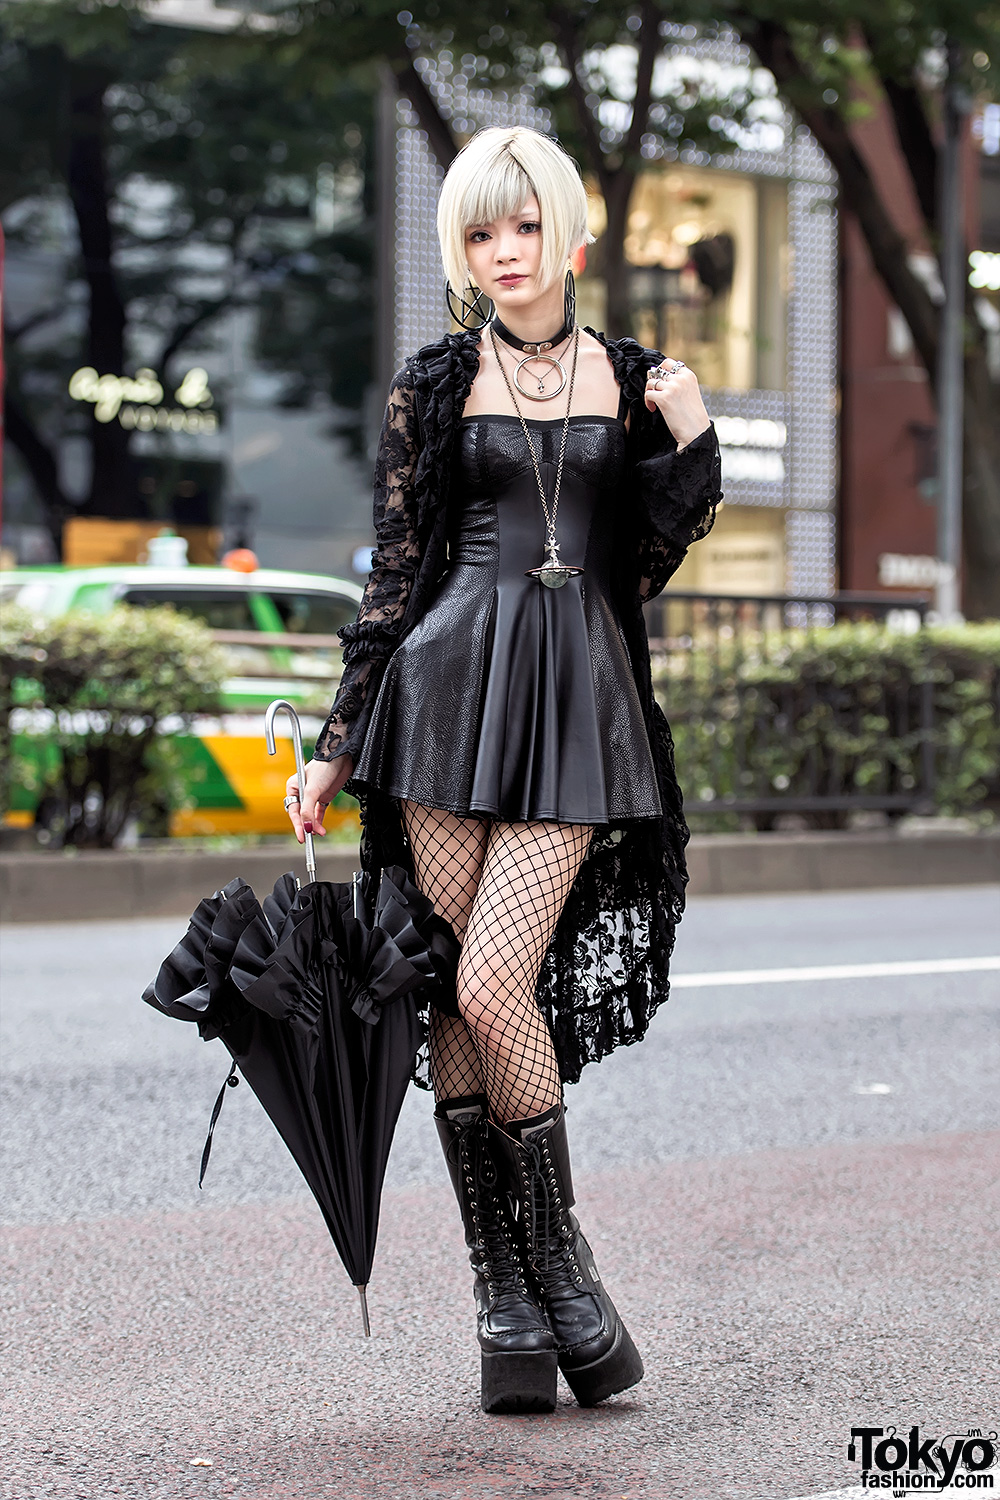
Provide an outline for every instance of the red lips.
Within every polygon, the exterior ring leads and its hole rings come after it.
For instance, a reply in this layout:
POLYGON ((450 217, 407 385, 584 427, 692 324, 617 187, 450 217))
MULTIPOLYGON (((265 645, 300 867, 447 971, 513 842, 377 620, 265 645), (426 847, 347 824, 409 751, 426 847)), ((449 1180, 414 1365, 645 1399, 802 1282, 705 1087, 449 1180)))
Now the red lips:
POLYGON ((527 278, 525 276, 517 274, 509 275, 498 278, 500 284, 508 286, 515 286, 527 278))

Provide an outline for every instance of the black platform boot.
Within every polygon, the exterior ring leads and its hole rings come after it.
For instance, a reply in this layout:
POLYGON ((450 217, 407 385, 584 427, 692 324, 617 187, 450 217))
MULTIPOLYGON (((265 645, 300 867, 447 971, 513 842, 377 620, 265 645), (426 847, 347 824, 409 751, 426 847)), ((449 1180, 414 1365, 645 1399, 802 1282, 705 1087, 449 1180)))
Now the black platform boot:
POLYGON ((558 1364, 556 1340, 525 1269, 505 1194, 498 1184, 497 1171, 486 1145, 486 1098, 475 1098, 463 1101, 446 1101, 436 1106, 435 1119, 461 1212, 475 1278, 474 1291, 477 1308, 477 1332, 481 1350, 481 1406, 489 1413, 552 1412, 556 1406, 558 1364))
POLYGON ((501 1127, 489 1122, 489 1143, 516 1203, 520 1236, 558 1343, 560 1367, 580 1406, 591 1406, 638 1383, 644 1375, 643 1363, 622 1320, 602 1284, 590 1248, 571 1209, 575 1201, 571 1177, 564 1109, 560 1106, 539 1117, 501 1127))

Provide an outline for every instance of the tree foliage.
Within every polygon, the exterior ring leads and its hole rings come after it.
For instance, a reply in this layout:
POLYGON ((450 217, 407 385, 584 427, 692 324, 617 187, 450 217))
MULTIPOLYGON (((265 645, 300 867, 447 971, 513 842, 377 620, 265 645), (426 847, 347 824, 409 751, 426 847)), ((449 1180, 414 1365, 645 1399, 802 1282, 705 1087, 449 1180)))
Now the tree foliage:
MULTIPOLYGON (((888 0, 835 0, 820 11, 806 0, 638 0, 624 7, 605 0, 510 0, 502 6, 441 0, 412 0, 413 9, 399 12, 382 0, 307 0, 282 9, 301 46, 308 36, 315 68, 334 44, 354 62, 381 57, 408 96, 440 162, 446 167, 462 141, 428 89, 419 60, 435 58, 444 46, 476 80, 495 88, 529 80, 550 106, 560 136, 600 185, 608 216, 597 259, 607 287, 607 331, 618 335, 629 330, 624 241, 631 195, 638 175, 652 158, 687 148, 726 149, 766 127, 773 102, 769 83, 746 69, 742 78, 721 78, 718 69, 663 67, 663 28, 679 26, 690 43, 726 28, 747 44, 788 107, 811 129, 839 175, 841 205, 856 216, 881 282, 905 318, 933 386, 936 380, 939 310, 926 283, 914 270, 894 204, 857 143, 853 126, 879 108, 887 110, 932 251, 938 251, 937 190, 944 43, 957 43, 969 98, 1000 97, 1000 11, 978 0, 888 0)), ((996 422, 997 389, 988 369, 985 336, 970 293, 966 319, 966 558, 969 613, 1000 615, 1000 424, 996 422)))
POLYGON ((284 377, 282 401, 299 406, 325 394, 348 413, 347 427, 355 446, 371 366, 370 269, 371 253, 370 86, 341 75, 305 86, 289 56, 241 46, 239 38, 210 37, 149 23, 135 5, 88 5, 85 0, 25 1, 0 7, 0 126, 9 145, 0 170, 0 200, 10 245, 27 252, 73 247, 49 303, 8 326, 8 433, 30 471, 55 542, 69 513, 143 516, 128 432, 66 396, 69 374, 83 363, 114 375, 149 365, 169 390, 177 384, 184 363, 212 348, 228 313, 260 307, 261 361, 284 377), (80 505, 66 491, 57 444, 69 435, 85 437, 92 453, 88 490, 80 505), (345 209, 345 182, 354 201, 345 209))
MULTIPOLYGON (((682 662, 660 654, 654 661, 654 686, 670 718, 690 811, 697 816, 699 803, 812 797, 919 796, 924 783, 926 743, 933 771, 930 799, 939 813, 995 815, 1000 805, 1000 623, 930 628, 908 636, 871 623, 845 623, 829 629, 784 635, 778 640, 748 632, 735 641, 696 645, 682 662), (928 688, 933 700, 932 729, 923 728, 922 696, 928 688)), ((849 806, 815 810, 806 817, 818 826, 847 827, 849 806)), ((754 816, 759 827, 771 827, 780 806, 754 816)))
MULTIPOLYGON (((9 0, 0 11, 8 40, 0 61, 0 123, 18 143, 15 197, 22 202, 55 190, 77 206, 94 338, 96 321, 111 332, 138 306, 159 334, 160 360, 207 337, 221 310, 261 288, 263 354, 275 368, 291 371, 285 399, 303 402, 323 386, 339 403, 354 404, 370 369, 371 202, 350 230, 293 247, 265 227, 325 162, 368 173, 364 151, 348 144, 367 105, 379 71, 388 72, 411 102, 438 160, 447 167, 467 132, 438 105, 424 65, 447 51, 470 79, 498 89, 528 82, 550 107, 559 135, 598 182, 608 214, 596 261, 606 283, 609 333, 630 331, 624 243, 630 199, 638 176, 656 158, 759 141, 775 121, 779 98, 810 128, 838 171, 841 205, 856 217, 884 287, 903 313, 933 385, 936 378, 939 310, 913 265, 895 207, 859 146, 854 127, 868 113, 887 110, 932 250, 938 249, 937 188, 943 43, 950 37, 960 48, 969 96, 1000 95, 1000 11, 977 0, 834 1, 820 11, 804 0, 648 0, 507 0, 411 0, 413 10, 398 10, 398 0, 299 0, 265 7, 272 30, 198 39, 148 26, 130 2, 112 7, 81 0, 9 0), (122 214, 115 236, 115 277, 100 279, 102 224, 90 226, 95 254, 85 248, 84 218, 73 195, 73 152, 93 168, 73 120, 93 123, 97 91, 113 122, 106 224, 122 214), (675 38, 686 42, 733 32, 747 44, 760 67, 723 71, 664 59, 665 28, 675 38), (153 181, 166 184, 172 207, 161 233, 140 237, 121 185, 153 181), (192 243, 216 251, 233 272, 201 288, 183 259, 192 243), (155 286, 154 257, 172 267, 168 285, 155 286)), ((966 322, 966 533, 970 612, 1000 614, 1000 429, 981 327, 970 296, 966 322)), ((59 349, 39 349, 37 326, 22 333, 33 341, 30 394, 22 385, 15 329, 10 427, 42 493, 65 508, 51 458, 28 419, 28 393, 39 411, 62 377, 59 349)), ((122 483, 121 453, 101 457, 92 431, 103 500, 122 483)), ((10 154, 0 188, 11 201, 10 154)))
POLYGON ((111 848, 133 816, 152 804, 179 805, 183 795, 175 737, 189 728, 195 714, 218 711, 227 662, 205 627, 167 607, 148 609, 120 605, 103 616, 82 611, 51 619, 14 606, 0 607, 0 734, 4 741, 4 796, 13 778, 33 769, 44 776, 43 791, 63 843, 111 848), (26 753, 11 755, 12 744, 26 753), (34 741, 38 754, 27 754, 34 741))

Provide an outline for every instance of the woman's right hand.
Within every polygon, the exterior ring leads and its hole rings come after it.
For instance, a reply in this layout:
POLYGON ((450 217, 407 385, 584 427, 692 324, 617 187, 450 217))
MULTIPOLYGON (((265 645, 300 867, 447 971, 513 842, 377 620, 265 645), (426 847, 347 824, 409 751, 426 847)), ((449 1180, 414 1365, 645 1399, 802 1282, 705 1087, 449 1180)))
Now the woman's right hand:
POLYGON ((312 760, 306 765, 305 789, 300 788, 297 773, 290 776, 286 783, 286 796, 300 796, 301 801, 288 803, 287 812, 298 842, 304 843, 305 832, 326 836, 323 820, 326 809, 353 772, 354 762, 350 755, 338 755, 328 762, 312 760))

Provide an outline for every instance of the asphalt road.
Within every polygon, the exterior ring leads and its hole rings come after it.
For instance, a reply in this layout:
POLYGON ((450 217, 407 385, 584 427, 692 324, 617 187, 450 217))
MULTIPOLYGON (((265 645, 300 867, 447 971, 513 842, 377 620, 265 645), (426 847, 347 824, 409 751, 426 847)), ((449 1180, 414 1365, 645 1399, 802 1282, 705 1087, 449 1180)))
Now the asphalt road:
MULTIPOLYGON (((616 1053, 566 1092, 580 1213, 607 1279, 646 1357, 648 1377, 633 1393, 583 1413, 567 1394, 552 1418, 488 1419, 480 1413, 468 1270, 425 1095, 412 1090, 394 1144, 371 1298, 375 1337, 359 1338, 354 1297, 294 1167, 246 1085, 228 1092, 203 1193, 196 1173, 211 1103, 228 1067, 224 1048, 142 1006, 137 996, 185 925, 166 921, 7 928, 2 938, 2 1043, 8 1352, 0 1494, 13 1500, 117 1495, 157 1500, 200 1494, 254 1500, 496 1500, 525 1496, 611 1500, 789 1500, 859 1483, 845 1452, 852 1425, 995 1430, 1000 1409, 996 1354, 1000 1019, 997 971, 677 988, 641 1046, 616 1053)), ((689 909, 677 944, 676 974, 1000 954, 1000 890, 975 888, 700 900, 689 909)))

